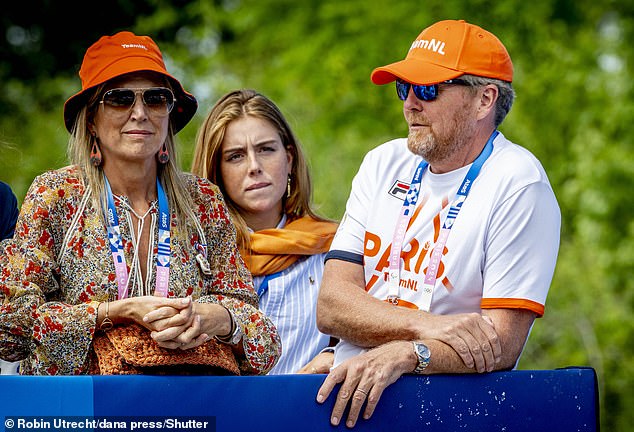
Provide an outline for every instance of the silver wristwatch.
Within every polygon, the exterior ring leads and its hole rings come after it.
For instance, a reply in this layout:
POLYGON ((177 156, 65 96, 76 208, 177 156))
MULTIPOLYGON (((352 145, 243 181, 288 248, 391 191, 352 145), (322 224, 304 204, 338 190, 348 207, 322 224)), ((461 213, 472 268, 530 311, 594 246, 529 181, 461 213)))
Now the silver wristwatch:
POLYGON ((431 356, 431 353, 428 347, 423 343, 414 341, 413 344, 414 351, 417 357, 418 361, 417 365, 412 373, 416 374, 421 374, 423 371, 429 364, 431 356))

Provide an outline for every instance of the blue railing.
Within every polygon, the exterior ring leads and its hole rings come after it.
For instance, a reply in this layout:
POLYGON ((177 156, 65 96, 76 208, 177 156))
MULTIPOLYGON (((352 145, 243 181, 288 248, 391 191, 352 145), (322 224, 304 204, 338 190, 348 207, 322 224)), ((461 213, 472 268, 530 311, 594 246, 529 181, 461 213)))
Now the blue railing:
MULTIPOLYGON (((321 431, 335 429, 346 430, 346 426, 330 427, 329 418, 334 401, 332 397, 322 405, 315 402, 317 390, 323 381, 324 375, 295 375, 289 376, 240 377, 93 376, 59 377, 0 376, 0 414, 3 418, 1 432, 77 432, 91 429, 111 432, 151 430, 157 432, 157 426, 170 431, 185 430, 194 432, 255 431, 321 431), (66 420, 64 429, 55 428, 54 418, 66 420), (88 423, 87 419, 104 419, 110 423, 88 423)), ((596 374, 588 367, 555 370, 497 372, 479 375, 405 376, 386 389, 372 418, 368 420, 358 420, 355 431, 505 431, 509 432, 574 431, 598 431, 598 400, 596 374)))

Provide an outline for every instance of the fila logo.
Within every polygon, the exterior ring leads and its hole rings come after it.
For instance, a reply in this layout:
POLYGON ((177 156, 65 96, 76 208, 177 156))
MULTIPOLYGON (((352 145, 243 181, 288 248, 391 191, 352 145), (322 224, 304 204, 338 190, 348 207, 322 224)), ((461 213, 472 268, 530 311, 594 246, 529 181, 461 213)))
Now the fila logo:
POLYGON ((445 47, 445 42, 438 40, 433 39, 429 40, 417 40, 412 43, 410 50, 417 48, 430 50, 431 51, 436 52, 442 55, 445 55, 444 49, 445 47))
POLYGON ((399 180, 396 180, 388 192, 391 195, 400 200, 405 200, 407 193, 410 189, 410 184, 399 180))

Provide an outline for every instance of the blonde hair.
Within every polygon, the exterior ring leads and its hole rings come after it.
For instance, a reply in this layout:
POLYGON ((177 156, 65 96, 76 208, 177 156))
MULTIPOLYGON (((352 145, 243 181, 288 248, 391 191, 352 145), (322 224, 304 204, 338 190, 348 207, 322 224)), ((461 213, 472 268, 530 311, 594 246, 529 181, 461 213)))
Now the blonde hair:
MULTIPOLYGON (((90 161, 90 153, 93 139, 88 126, 100 105, 99 100, 107 83, 105 83, 96 88, 87 98, 87 102, 78 112, 69 142, 68 151, 68 157, 71 163, 78 166, 83 173, 87 188, 91 188, 93 205, 105 220, 106 197, 104 176, 101 167, 94 166, 90 161)), ((193 211, 193 203, 177 164, 175 148, 175 139, 172 126, 171 119, 165 143, 170 156, 169 161, 164 164, 158 163, 158 178, 166 192, 171 212, 175 212, 179 228, 186 230, 185 219, 196 220, 193 211)), ((171 87, 170 83, 166 80, 166 86, 171 87)))
POLYGON ((247 116, 251 116, 268 121, 276 128, 287 151, 292 155, 291 180, 291 194, 284 198, 284 212, 290 220, 305 216, 309 216, 317 220, 326 220, 315 213, 311 207, 312 184, 308 165, 299 142, 294 135, 288 123, 279 109, 271 100, 254 90, 242 89, 228 93, 218 100, 209 113, 198 131, 192 166, 192 171, 195 175, 207 178, 219 187, 224 196, 238 234, 238 246, 244 250, 249 250, 250 239, 248 227, 237 206, 228 195, 220 171, 221 149, 227 127, 232 121, 247 116))

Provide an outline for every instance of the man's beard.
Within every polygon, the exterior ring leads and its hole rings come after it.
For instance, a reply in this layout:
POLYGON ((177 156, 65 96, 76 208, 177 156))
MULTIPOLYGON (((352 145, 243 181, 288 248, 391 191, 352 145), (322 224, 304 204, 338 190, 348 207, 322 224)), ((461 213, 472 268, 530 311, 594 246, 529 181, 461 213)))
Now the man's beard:
POLYGON ((408 147, 411 152, 422 157, 425 160, 432 165, 442 163, 454 156, 462 153, 464 149, 468 146, 473 135, 474 126, 469 124, 467 121, 466 111, 461 110, 446 124, 443 131, 436 131, 430 126, 424 130, 418 130, 410 131, 408 135, 408 147))

